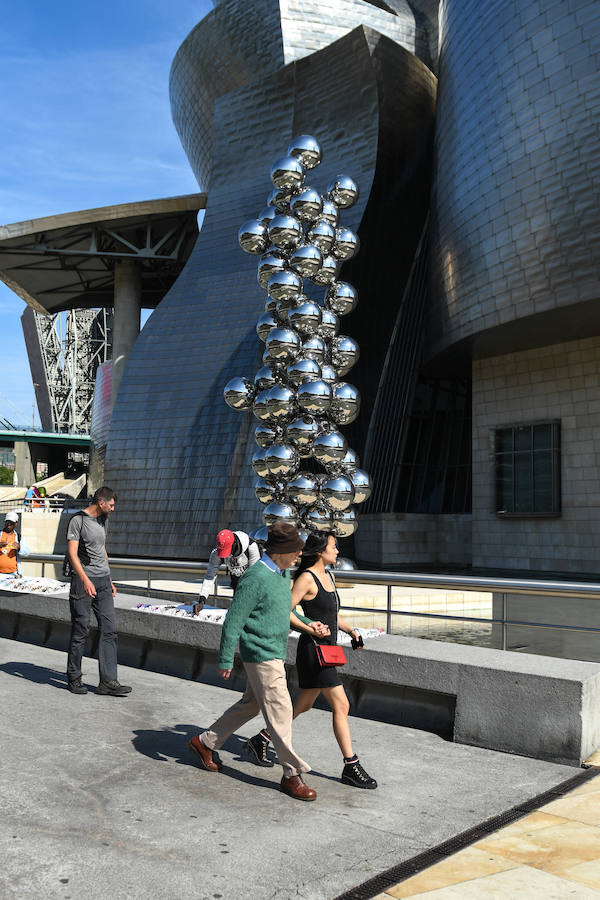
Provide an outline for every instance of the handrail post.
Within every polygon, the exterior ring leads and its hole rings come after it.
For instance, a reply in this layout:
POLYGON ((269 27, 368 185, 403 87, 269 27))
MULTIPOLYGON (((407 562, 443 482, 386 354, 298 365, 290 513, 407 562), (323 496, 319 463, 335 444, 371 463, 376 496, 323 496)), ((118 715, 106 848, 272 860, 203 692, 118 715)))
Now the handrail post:
POLYGON ((45 562, 42 562, 41 569, 41 576, 42 578, 45 577, 45 562))
POLYGON ((151 570, 147 570, 147 579, 146 596, 150 598, 151 584, 151 570))
POLYGON ((505 592, 502 595, 502 648, 505 652, 507 649, 507 636, 507 596, 505 592))
POLYGON ((392 585, 388 583, 387 588, 387 598, 386 621, 386 633, 391 635, 392 631, 392 612, 391 614, 392 606, 392 585))

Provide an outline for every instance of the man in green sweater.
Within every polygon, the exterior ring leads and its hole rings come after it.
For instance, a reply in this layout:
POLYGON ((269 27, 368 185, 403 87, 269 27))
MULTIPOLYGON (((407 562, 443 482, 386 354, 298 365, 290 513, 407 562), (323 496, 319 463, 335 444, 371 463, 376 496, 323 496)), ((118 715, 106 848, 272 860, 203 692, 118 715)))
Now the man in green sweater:
POLYGON ((304 543, 295 527, 291 524, 277 522, 268 528, 268 537, 262 558, 248 569, 241 578, 223 625, 219 658, 219 672, 225 679, 229 678, 233 665, 235 646, 239 639, 240 654, 247 676, 247 687, 241 699, 227 710, 209 729, 191 740, 188 746, 199 756, 200 764, 206 771, 217 772, 223 767, 216 752, 233 733, 261 711, 284 773, 281 783, 281 791, 297 799, 311 801, 316 799, 316 792, 307 786, 301 775, 311 767, 297 755, 291 744, 292 708, 284 668, 290 624, 296 629, 320 636, 326 627, 292 611, 289 567, 295 563, 304 543))

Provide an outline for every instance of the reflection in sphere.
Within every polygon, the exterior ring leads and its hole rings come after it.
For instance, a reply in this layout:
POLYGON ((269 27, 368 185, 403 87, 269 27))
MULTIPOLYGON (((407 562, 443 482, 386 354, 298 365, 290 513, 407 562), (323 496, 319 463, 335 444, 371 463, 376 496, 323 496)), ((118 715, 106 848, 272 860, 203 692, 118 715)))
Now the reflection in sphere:
POLYGON ((269 420, 275 424, 284 424, 290 421, 298 415, 298 408, 295 397, 295 392, 290 388, 284 385, 275 385, 268 390, 266 400, 266 406, 269 416, 269 420))
POLYGON ((292 502, 297 506, 310 507, 317 503, 319 496, 319 486, 313 474, 308 472, 300 472, 287 484, 287 495, 292 502))
POLYGON ((324 196, 323 201, 322 212, 319 220, 326 222, 335 228, 339 223, 339 208, 327 198, 324 196))
POLYGON ((276 306, 275 315, 279 323, 284 327, 286 326, 288 317, 289 311, 293 304, 293 301, 289 299, 283 299, 276 301, 276 306))
POLYGON ((331 360, 341 377, 348 373, 358 360, 360 353, 359 347, 357 343, 353 338, 343 335, 339 335, 332 340, 331 351, 331 360))
POLYGON ((352 560, 346 557, 339 556, 334 564, 333 569, 339 571, 356 571, 357 567, 356 563, 352 560))
POLYGON ((269 225, 268 230, 269 239, 275 247, 281 250, 291 250, 295 249, 303 238, 302 228, 300 222, 292 215, 279 214, 272 219, 269 225))
POLYGON ((276 312, 277 302, 274 298, 267 296, 265 304, 264 311, 272 314, 273 316, 276 312))
POLYGON ((274 426, 272 428, 269 424, 262 422, 255 428, 255 440, 259 447, 265 448, 271 444, 279 442, 282 436, 282 430, 274 426))
POLYGON ((310 414, 305 414, 288 425, 286 431, 287 439, 296 446, 301 457, 307 457, 310 455, 313 442, 318 433, 318 428, 316 420, 310 414))
POLYGON ((246 377, 234 377, 225 385, 224 392, 224 398, 227 404, 232 408, 238 410, 248 409, 252 406, 255 390, 251 382, 246 377))
POLYGON ((255 529, 249 533, 249 537, 253 540, 260 544, 266 543, 268 536, 268 528, 264 525, 259 528, 255 529))
POLYGON ((273 188, 267 199, 267 203, 279 212, 289 214, 290 210, 291 192, 278 189, 279 188, 273 188))
POLYGON ((341 281, 335 281, 328 288, 325 301, 325 305, 339 316, 348 314, 353 311, 357 304, 358 300, 358 292, 351 284, 341 281))
POLYGON ((353 509, 349 509, 339 513, 334 513, 333 518, 333 530, 336 535, 342 538, 349 537, 357 530, 358 524, 356 514, 353 509))
POLYGON ((332 516, 329 510, 324 505, 320 504, 308 512, 305 517, 305 521, 308 527, 313 531, 326 532, 333 530, 332 523, 332 516))
POLYGON ((271 387, 279 381, 274 371, 268 366, 263 366, 256 372, 254 379, 254 384, 257 391, 265 390, 271 387))
POLYGON ((277 327, 277 323, 273 315, 269 312, 264 312, 258 319, 256 329, 258 335, 261 341, 265 342, 270 332, 277 327))
POLYGON ((356 419, 360 410, 360 394, 356 387, 344 382, 333 385, 333 394, 332 401, 329 413, 333 421, 342 426, 348 425, 356 419))
POLYGON ((275 485, 267 481, 263 478, 260 478, 255 481, 254 488, 255 494, 258 500, 263 504, 267 504, 277 499, 280 499, 280 494, 275 485))
POLYGON ((323 258, 322 266, 311 279, 316 284, 325 286, 331 284, 338 276, 340 265, 339 261, 332 255, 328 255, 323 258))
POLYGON ((290 444, 274 444, 265 449, 265 461, 269 474, 281 478, 285 478, 293 476, 297 470, 299 465, 299 456, 297 450, 290 444))
POLYGON ((328 471, 332 474, 344 474, 352 476, 352 474, 357 468, 359 464, 359 458, 357 452, 351 448, 349 446, 346 453, 341 461, 327 465, 328 471))
POLYGON ((264 254, 259 263, 257 273, 257 280, 261 287, 266 290, 269 277, 275 272, 284 270, 288 268, 287 257, 279 251, 275 250, 271 250, 264 254))
POLYGON ((266 450, 265 448, 260 448, 253 453, 251 464, 256 476, 264 478, 269 475, 269 472, 265 462, 266 450))
POLYGON ((246 252, 250 254, 259 254, 264 253, 268 246, 269 242, 268 230, 265 224, 256 218, 245 222, 238 231, 238 240, 241 248, 246 252))
POLYGON ((298 354, 300 346, 300 340, 296 332, 289 328, 274 328, 270 333, 266 341, 266 346, 270 357, 283 363, 288 362, 295 358, 298 354))
POLYGON ((278 501, 273 501, 266 506, 263 511, 263 520, 267 526, 271 525, 278 521, 286 522, 291 524, 295 524, 297 519, 297 513, 295 508, 289 503, 282 503, 278 501))
POLYGON ((360 247, 360 243, 358 235, 350 229, 343 227, 336 228, 336 240, 331 252, 339 260, 346 261, 352 258, 357 254, 360 247))
POLYGON ((351 177, 344 175, 337 175, 329 184, 326 191, 328 199, 337 206, 344 209, 352 206, 357 202, 359 194, 359 190, 357 185, 351 177))
POLYGON ((290 310, 288 317, 289 324, 303 336, 315 334, 320 328, 322 317, 322 313, 328 312, 311 301, 307 301, 290 310))
POLYGON ((321 368, 321 378, 326 382, 332 385, 334 385, 338 378, 337 371, 332 365, 328 364, 323 364, 321 368))
POLYGON ((365 501, 370 497, 372 489, 369 475, 364 470, 356 469, 351 475, 351 477, 355 491, 355 503, 359 504, 365 501))
POLYGON ((314 335, 305 340, 302 345, 301 351, 301 355, 313 359, 321 364, 322 364, 325 356, 325 342, 320 336, 314 335))
POLYGON ((347 449, 347 442, 345 437, 338 431, 330 431, 318 435, 313 442, 312 451, 315 458, 324 465, 338 462, 342 460, 346 453, 347 449))
POLYGON ((258 220, 264 224, 267 228, 271 221, 277 213, 275 206, 267 205, 261 212, 258 217, 258 220))
POLYGON ((298 247, 291 256, 289 262, 290 267, 301 276, 307 278, 311 278, 322 267, 323 257, 321 251, 316 245, 310 244, 306 244, 298 247))
POLYGON ((333 512, 340 512, 350 508, 354 499, 354 487, 352 482, 346 475, 338 475, 326 480, 321 487, 320 494, 324 504, 333 512))
POLYGON ((321 380, 315 380, 301 383, 297 391, 297 400, 300 407, 311 415, 318 415, 327 411, 330 407, 332 395, 332 386, 321 380))
POLYGON ((312 169, 321 163, 322 151, 317 141, 313 136, 303 134, 294 138, 290 143, 287 149, 287 156, 296 157, 305 169, 312 169))
POLYGON ((287 367, 286 372, 287 377, 293 384, 298 385, 303 381, 308 380, 316 380, 321 378, 321 366, 314 360, 309 358, 299 357, 287 367))
POLYGON ((325 255, 329 254, 335 242, 335 228, 327 222, 320 220, 307 232, 307 240, 310 244, 314 245, 325 255))
POLYGON ((296 191, 301 188, 305 175, 304 165, 294 156, 286 156, 277 160, 273 165, 271 169, 271 181, 276 188, 289 193, 296 191))
POLYGON ((304 187, 300 192, 292 197, 290 203, 290 208, 293 214, 303 222, 313 223, 321 214, 323 202, 320 194, 314 189, 310 187, 304 187))
POLYGON ((339 321, 337 315, 329 309, 323 309, 322 311, 320 324, 317 330, 319 335, 326 341, 329 341, 334 338, 338 331, 339 327, 339 321))
POLYGON ((262 390, 257 393, 253 403, 253 412, 257 419, 262 422, 268 422, 270 418, 266 404, 267 395, 270 388, 267 390, 262 390))
POLYGON ((287 270, 274 272, 269 278, 267 284, 267 289, 269 296, 277 300, 292 300, 297 297, 302 293, 302 280, 297 273, 287 270))

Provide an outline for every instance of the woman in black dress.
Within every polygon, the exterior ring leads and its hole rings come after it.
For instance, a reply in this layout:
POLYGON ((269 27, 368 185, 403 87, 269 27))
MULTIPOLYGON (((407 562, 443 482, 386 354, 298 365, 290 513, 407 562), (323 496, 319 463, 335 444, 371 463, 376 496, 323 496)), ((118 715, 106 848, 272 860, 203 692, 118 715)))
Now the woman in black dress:
MULTIPOLYGON (((314 640, 309 634, 301 633, 298 642, 296 661, 300 690, 293 707, 293 718, 311 709, 319 694, 323 694, 333 713, 333 730, 343 756, 342 782, 359 788, 372 789, 377 788, 377 782, 367 774, 353 750, 348 720, 349 702, 338 671, 336 667, 322 668, 318 662, 314 640)), ((309 534, 304 547, 292 590, 292 610, 301 603, 305 615, 328 626, 330 633, 328 637, 320 638, 319 643, 336 645, 338 630, 344 631, 357 641, 361 635, 339 615, 339 601, 333 577, 325 566, 333 566, 339 553, 335 536, 330 533, 309 534)), ((247 741, 247 746, 254 760, 262 765, 271 765, 266 752, 269 738, 268 732, 264 731, 247 741)))

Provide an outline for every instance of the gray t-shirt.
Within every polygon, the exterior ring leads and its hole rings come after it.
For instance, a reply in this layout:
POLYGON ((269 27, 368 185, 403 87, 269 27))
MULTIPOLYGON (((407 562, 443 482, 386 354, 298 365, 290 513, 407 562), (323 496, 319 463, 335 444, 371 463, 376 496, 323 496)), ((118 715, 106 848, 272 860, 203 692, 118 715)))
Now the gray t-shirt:
POLYGON ((78 555, 86 575, 91 578, 111 575, 105 549, 106 531, 106 518, 102 516, 95 518, 83 510, 82 513, 74 515, 70 521, 67 530, 67 541, 74 540, 79 541, 78 555))

